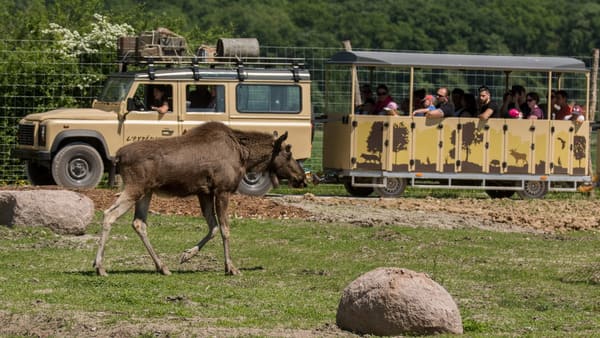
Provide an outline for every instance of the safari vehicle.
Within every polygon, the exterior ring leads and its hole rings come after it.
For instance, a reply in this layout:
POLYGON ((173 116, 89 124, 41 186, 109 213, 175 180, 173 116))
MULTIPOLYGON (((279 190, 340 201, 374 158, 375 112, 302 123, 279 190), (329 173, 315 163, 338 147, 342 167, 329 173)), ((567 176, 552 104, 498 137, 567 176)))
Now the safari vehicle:
MULTIPOLYGON (((70 188, 91 188, 99 184, 105 172, 109 174, 109 181, 114 182, 115 169, 112 161, 118 149, 128 143, 143 140, 175 137, 198 125, 208 121, 220 121, 235 129, 259 131, 277 134, 289 133, 288 141, 298 161, 311 157, 311 119, 310 76, 300 59, 265 59, 258 57, 258 42, 254 39, 219 39, 216 55, 201 54, 187 57, 182 55, 182 41, 160 32, 152 32, 152 36, 143 36, 120 40, 119 59, 122 70, 128 65, 138 67, 139 71, 121 71, 109 76, 101 93, 89 109, 75 109, 67 108, 27 115, 19 122, 18 145, 12 155, 25 161, 29 180, 36 185, 56 184, 70 188), (170 110, 163 114, 151 109, 154 89, 157 85, 164 89, 170 110)), ((264 195, 272 186, 269 177, 247 173, 239 188, 240 192, 253 195, 264 195)))
POLYGON ((551 102, 550 92, 554 89, 568 89, 570 98, 589 112, 590 73, 581 60, 564 57, 536 57, 380 52, 358 52, 347 51, 338 53, 329 58, 326 88, 326 121, 324 125, 323 167, 327 176, 343 182, 348 192, 355 196, 366 196, 373 192, 383 197, 400 197, 407 186, 447 189, 483 189, 492 197, 510 197, 516 192, 523 198, 541 198, 549 191, 574 191, 583 186, 591 186, 592 180, 590 158, 590 123, 547 119, 530 120, 526 119, 492 118, 488 119, 454 117, 438 118, 355 114, 355 108, 360 102, 358 86, 366 83, 376 88, 378 84, 387 84, 396 103, 408 98, 410 107, 415 107, 412 93, 419 88, 429 89, 430 93, 438 87, 461 88, 478 96, 475 90, 484 84, 492 90, 492 98, 501 106, 504 92, 514 84, 524 85, 528 90, 539 92, 542 103, 551 102))

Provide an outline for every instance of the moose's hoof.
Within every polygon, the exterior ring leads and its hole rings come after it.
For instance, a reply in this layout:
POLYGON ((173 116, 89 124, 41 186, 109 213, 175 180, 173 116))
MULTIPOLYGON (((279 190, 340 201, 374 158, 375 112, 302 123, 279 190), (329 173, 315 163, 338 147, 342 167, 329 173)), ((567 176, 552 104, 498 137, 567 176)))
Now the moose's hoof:
POLYGON ((188 261, 194 256, 196 255, 198 251, 197 247, 194 247, 194 248, 186 250, 182 255, 180 259, 180 264, 184 263, 188 261))
POLYGON ((225 274, 230 275, 241 275, 241 272, 236 268, 232 266, 233 267, 227 268, 226 267, 225 274))
POLYGON ((169 269, 166 266, 159 269, 159 272, 163 275, 168 276, 172 274, 169 269))
POLYGON ((108 276, 108 275, 105 269, 101 267, 100 268, 96 268, 96 274, 99 276, 104 276, 104 277, 108 276))

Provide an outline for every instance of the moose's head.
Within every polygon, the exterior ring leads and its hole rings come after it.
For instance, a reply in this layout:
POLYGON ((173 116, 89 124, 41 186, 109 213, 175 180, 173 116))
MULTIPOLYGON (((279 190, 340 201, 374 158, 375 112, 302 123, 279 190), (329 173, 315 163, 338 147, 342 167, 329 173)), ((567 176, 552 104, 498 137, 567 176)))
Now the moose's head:
POLYGON ((274 187, 277 187, 279 183, 278 178, 287 179, 290 185, 296 188, 307 186, 307 181, 304 170, 297 161, 293 158, 291 150, 291 145, 285 145, 284 142, 287 138, 288 134, 286 131, 283 135, 274 140, 273 147, 273 151, 269 168, 271 180, 274 187))

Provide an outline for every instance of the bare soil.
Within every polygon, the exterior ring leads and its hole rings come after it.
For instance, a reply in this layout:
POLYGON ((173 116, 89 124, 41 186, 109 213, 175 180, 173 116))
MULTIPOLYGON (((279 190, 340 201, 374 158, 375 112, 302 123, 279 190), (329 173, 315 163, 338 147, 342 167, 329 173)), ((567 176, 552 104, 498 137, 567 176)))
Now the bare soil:
MULTIPOLYGON (((234 194, 230 201, 229 212, 231 217, 238 218, 302 219, 318 222, 345 222, 362 226, 399 225, 417 227, 421 226, 447 228, 474 227, 498 231, 537 232, 551 233, 572 230, 600 230, 600 215, 597 211, 598 200, 592 199, 534 200, 455 198, 407 198, 391 199, 377 198, 323 197, 310 194, 300 195, 270 195, 263 198, 234 194)), ((159 214, 201 216, 197 198, 180 199, 155 196, 151 204, 151 212, 159 214)), ((109 207, 116 198, 117 190, 97 189, 93 190, 78 191, 93 200, 98 210, 103 210, 109 207)))

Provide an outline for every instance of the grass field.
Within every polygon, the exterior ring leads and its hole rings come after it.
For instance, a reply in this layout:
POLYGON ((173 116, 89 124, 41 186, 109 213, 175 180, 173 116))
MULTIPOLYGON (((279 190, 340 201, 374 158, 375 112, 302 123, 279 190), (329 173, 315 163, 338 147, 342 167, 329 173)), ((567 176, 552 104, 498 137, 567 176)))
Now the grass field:
MULTIPOLYGON (((106 252, 106 266, 110 275, 106 278, 96 277, 92 268, 100 226, 97 219, 84 237, 61 237, 39 228, 0 228, 0 302, 5 313, 64 318, 63 333, 83 315, 101 318, 102 326, 117 326, 123 323, 168 322, 182 334, 208 327, 243 329, 316 329, 334 325, 337 306, 344 287, 361 274, 381 266, 401 267, 428 273, 432 278, 445 287, 458 303, 467 336, 522 336, 553 337, 576 336, 587 337, 600 335, 600 234, 593 232, 574 232, 557 235, 541 235, 493 232, 471 229, 448 230, 392 226, 374 227, 358 227, 345 224, 321 224, 290 220, 284 221, 236 219, 232 221, 232 258, 243 274, 233 277, 224 275, 221 242, 218 238, 209 243, 189 264, 179 265, 178 260, 182 251, 194 245, 206 232, 205 223, 194 218, 170 216, 150 216, 150 239, 174 275, 166 277, 155 273, 153 264, 130 225, 130 214, 115 224, 106 252)), ((86 336, 85 332, 77 332, 73 334, 86 336)))

